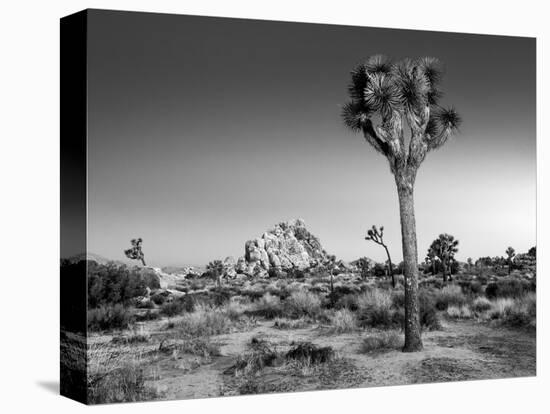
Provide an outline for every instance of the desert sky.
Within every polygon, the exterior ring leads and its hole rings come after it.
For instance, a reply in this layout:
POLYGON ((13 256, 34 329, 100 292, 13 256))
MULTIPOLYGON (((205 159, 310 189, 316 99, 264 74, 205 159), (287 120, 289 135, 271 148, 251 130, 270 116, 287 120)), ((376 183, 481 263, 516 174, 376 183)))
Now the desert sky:
POLYGON ((371 54, 383 54, 396 58, 426 56, 438 57, 445 65, 443 106, 455 106, 464 119, 459 134, 437 152, 429 153, 419 172, 415 192, 419 261, 423 260, 430 242, 442 232, 450 233, 460 240, 458 259, 503 255, 508 245, 523 253, 536 242, 536 203, 535 40, 527 38, 432 32, 137 13, 90 11, 88 33, 88 251, 120 261, 131 238, 142 236, 145 255, 151 265, 203 264, 211 260, 244 254, 244 241, 259 236, 279 221, 302 218, 328 251, 347 261, 364 255, 379 261, 386 259, 383 249, 363 239, 371 224, 385 225, 385 238, 396 263, 401 260, 400 222, 396 188, 386 160, 369 146, 361 136, 347 131, 340 117, 351 69, 371 54))

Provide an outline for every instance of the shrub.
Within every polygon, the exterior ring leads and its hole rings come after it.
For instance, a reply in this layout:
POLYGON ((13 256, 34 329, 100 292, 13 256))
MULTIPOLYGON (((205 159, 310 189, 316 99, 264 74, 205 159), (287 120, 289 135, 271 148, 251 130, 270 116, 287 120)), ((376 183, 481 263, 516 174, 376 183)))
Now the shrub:
POLYGON ((492 305, 490 300, 489 300, 485 297, 477 297, 472 303, 471 308, 474 312, 478 313, 482 313, 490 309, 491 309, 492 305))
POLYGON ((244 375, 248 376, 257 372, 267 366, 271 366, 275 363, 279 356, 277 352, 270 347, 265 341, 259 340, 257 338, 253 338, 249 346, 250 352, 239 356, 233 368, 236 376, 244 375))
POLYGON ((220 356, 220 347, 214 344, 207 338, 193 338, 185 341, 178 345, 177 350, 181 352, 204 357, 205 358, 209 358, 212 356, 220 356))
POLYGON ((520 328, 524 327, 531 328, 535 328, 537 321, 537 312, 536 295, 530 294, 518 299, 516 299, 513 306, 505 313, 502 322, 504 324, 516 328, 520 328))
POLYGON ((468 306, 467 305, 457 306, 452 305, 447 308, 447 315, 452 318, 461 319, 470 319, 472 316, 472 312, 468 306))
POLYGON ((198 305, 196 309, 193 313, 188 313, 184 314, 182 319, 175 324, 182 332, 184 334, 192 337, 216 335, 229 332, 232 326, 230 319, 221 311, 219 309, 215 309, 202 305, 198 305))
POLYGON ((388 291, 379 289, 370 289, 358 296, 357 301, 359 326, 364 327, 366 326, 388 328, 392 327, 399 323, 395 318, 395 313, 392 309, 393 301, 392 296, 388 291))
POLYGON ((310 324, 310 320, 306 319, 307 318, 293 319, 279 318, 275 318, 273 327, 279 329, 301 329, 306 327, 310 324))
POLYGON ((309 342, 301 342, 296 344, 287 352, 285 356, 287 360, 292 360, 309 364, 319 364, 331 361, 334 357, 335 353, 332 347, 319 347, 309 342))
POLYGON ((339 298, 335 306, 336 309, 347 309, 351 311, 357 311, 358 307, 358 303, 357 301, 358 295, 356 294, 347 294, 339 298))
POLYGON ((107 374, 95 375, 93 373, 88 376, 88 404, 100 404, 122 402, 134 402, 153 399, 157 397, 156 393, 152 389, 145 387, 145 380, 142 369, 135 364, 127 364, 119 368, 113 370, 107 374))
POLYGON ((510 298, 500 298, 492 302, 492 306, 489 312, 489 317, 492 319, 503 319, 510 310, 514 305, 514 299, 510 298))
POLYGON ((163 305, 166 301, 169 294, 168 292, 158 292, 151 296, 151 301, 155 304, 159 306, 163 305))
POLYGON ((335 333, 343 333, 352 332, 357 329, 357 319, 354 313, 347 309, 342 309, 336 311, 333 315, 329 317, 331 326, 331 331, 335 333))
POLYGON ((517 298, 523 296, 529 292, 534 290, 534 285, 527 281, 523 281, 513 278, 508 279, 500 280, 499 281, 488 284, 485 291, 486 296, 491 299, 496 298, 517 298))
POLYGON ((466 302, 466 298, 462 291, 461 287, 457 285, 447 285, 442 289, 435 293, 435 307, 439 310, 446 310, 450 305, 457 306, 463 306, 466 302))
POLYGON ((134 321, 134 319, 130 311, 121 304, 117 304, 115 305, 104 305, 97 308, 88 310, 88 329, 92 331, 97 331, 128 328, 130 324, 134 321))
POLYGON ((195 298, 191 295, 186 295, 174 299, 170 302, 167 302, 162 305, 160 312, 164 315, 170 317, 175 316, 181 314, 185 312, 189 313, 194 311, 196 304, 195 298))
POLYGON ((117 265, 113 263, 109 263, 105 265, 92 261, 88 261, 87 264, 88 307, 95 308, 102 305, 115 304, 123 304, 128 305, 131 299, 140 296, 144 296, 147 291, 146 287, 153 288, 158 288, 158 276, 155 282, 138 268, 130 268, 125 265, 117 265))
POLYGON ((419 291, 419 310, 420 314, 419 316, 421 327, 430 330, 436 330, 441 329, 441 323, 438 316, 436 307, 434 299, 425 291, 419 291))
POLYGON ((304 290, 299 290, 292 293, 290 297, 285 300, 285 311, 288 317, 297 318, 304 316, 315 318, 319 316, 321 312, 321 299, 316 295, 304 290))
POLYGON ((359 352, 364 353, 370 353, 376 351, 390 350, 394 349, 398 349, 402 347, 402 340, 400 335, 395 331, 386 331, 370 335, 364 338, 361 344, 359 352))
POLYGON ((281 301, 278 296, 274 296, 269 293, 265 293, 260 299, 253 303, 253 309, 247 313, 249 313, 256 316, 260 316, 269 319, 271 319, 282 316, 283 312, 281 301))

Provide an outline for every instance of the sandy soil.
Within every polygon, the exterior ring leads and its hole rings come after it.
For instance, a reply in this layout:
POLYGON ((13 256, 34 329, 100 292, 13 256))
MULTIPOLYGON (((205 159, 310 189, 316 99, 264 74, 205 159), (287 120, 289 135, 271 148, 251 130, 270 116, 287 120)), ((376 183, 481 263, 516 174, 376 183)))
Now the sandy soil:
POLYGON ((403 353, 397 350, 367 354, 359 353, 360 342, 369 332, 331 335, 323 327, 313 326, 302 329, 282 330, 274 328, 272 321, 261 321, 251 330, 212 337, 212 341, 220 346, 221 355, 209 358, 181 355, 166 355, 153 359, 146 369, 149 378, 147 385, 153 387, 165 399, 179 399, 200 398, 238 394, 239 380, 227 370, 234 365, 238 356, 247 351, 247 346, 253 337, 264 339, 281 351, 288 349, 293 341, 309 341, 320 346, 332 346, 339 357, 333 362, 312 370, 292 370, 274 367, 264 368, 254 380, 260 392, 302 391, 324 389, 396 385, 420 383, 531 376, 536 375, 536 340, 535 333, 499 328, 469 320, 465 321, 444 321, 443 330, 423 333, 424 350, 416 353, 403 353))

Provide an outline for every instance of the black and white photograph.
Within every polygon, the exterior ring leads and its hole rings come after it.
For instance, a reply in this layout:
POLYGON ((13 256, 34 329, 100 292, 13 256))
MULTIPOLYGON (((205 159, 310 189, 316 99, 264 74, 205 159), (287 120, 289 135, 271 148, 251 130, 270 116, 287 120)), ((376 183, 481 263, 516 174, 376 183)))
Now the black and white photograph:
POLYGON ((546 123, 550 49, 543 5, 531 0, 518 4, 464 0, 462 4, 429 0, 384 2, 284 0, 273 2, 201 0, 61 1, 50 4, 30 1, 5 5, 2 19, 2 174, 2 323, 3 411, 77 413, 92 406, 101 412, 215 412, 247 414, 384 412, 437 414, 544 412, 548 381, 547 310, 548 146, 546 123))
POLYGON ((536 372, 536 222, 535 39, 526 38, 93 10, 86 12, 87 36, 87 241, 84 253, 70 238, 63 244, 62 283, 85 265, 87 296, 87 332, 62 332, 62 374, 68 373, 62 388, 78 386, 72 366, 73 346, 86 348, 84 401, 91 404, 167 399, 180 399, 533 376, 536 372))

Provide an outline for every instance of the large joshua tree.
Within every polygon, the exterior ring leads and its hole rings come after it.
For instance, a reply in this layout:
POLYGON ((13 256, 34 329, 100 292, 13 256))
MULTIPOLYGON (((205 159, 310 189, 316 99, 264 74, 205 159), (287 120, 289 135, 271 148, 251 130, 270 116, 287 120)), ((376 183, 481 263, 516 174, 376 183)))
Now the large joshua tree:
POLYGON ((404 264, 405 288, 405 343, 403 351, 410 352, 421 350, 423 346, 420 333, 418 295, 418 260, 416 230, 414 207, 414 186, 417 172, 428 152, 440 148, 458 128, 460 117, 453 108, 445 109, 439 106, 440 91, 438 87, 442 76, 442 68, 440 62, 434 58, 405 59, 394 62, 384 56, 376 55, 368 58, 365 63, 358 65, 351 73, 351 81, 348 90, 351 99, 343 108, 342 116, 345 123, 351 130, 362 134, 367 142, 378 152, 387 158, 391 171, 394 176, 399 200, 404 264))
POLYGON ((438 238, 433 241, 428 250, 428 255, 433 254, 439 259, 442 266, 444 283, 448 280, 452 280, 452 273, 451 268, 454 257, 458 250, 459 241, 449 234, 445 233, 439 235, 438 238))

